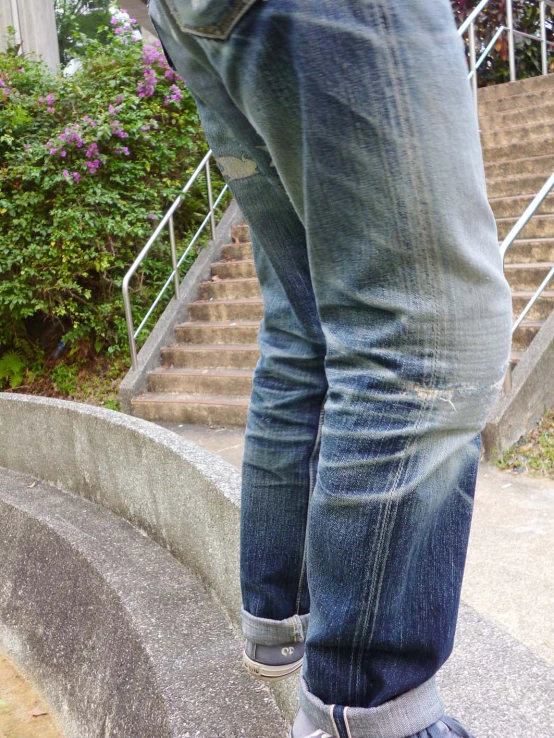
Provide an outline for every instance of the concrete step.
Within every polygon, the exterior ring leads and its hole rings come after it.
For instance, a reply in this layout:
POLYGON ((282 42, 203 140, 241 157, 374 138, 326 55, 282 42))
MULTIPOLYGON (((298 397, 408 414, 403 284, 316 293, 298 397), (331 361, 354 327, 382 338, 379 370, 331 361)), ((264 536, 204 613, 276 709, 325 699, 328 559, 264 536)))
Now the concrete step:
POLYGON ((498 198, 508 196, 531 195, 534 197, 542 187, 551 172, 545 174, 520 174, 515 176, 507 177, 500 175, 497 176, 487 175, 487 189, 489 198, 498 198))
POLYGON ((213 321, 217 322, 226 321, 252 321, 261 320, 263 316, 263 302, 259 299, 251 299, 247 300, 221 300, 199 301, 192 303, 188 306, 188 314, 190 319, 194 321, 213 321))
MULTIPOLYGON (((520 234, 524 238, 530 239, 533 238, 554 238, 554 215, 536 215, 528 223, 520 234)), ((500 242, 505 238, 513 226, 518 222, 519 218, 500 218, 496 220, 500 242)))
POLYGON ((253 260, 252 248, 251 244, 246 242, 242 243, 235 243, 224 245, 222 248, 222 259, 226 261, 249 260, 253 260))
MULTIPOLYGON (((529 157, 518 159, 509 159, 485 164, 485 169, 487 180, 492 180, 507 177, 513 177, 525 175, 534 175, 542 178, 542 184, 554 170, 554 155, 549 153, 544 155, 529 157)), ((514 193, 515 194, 530 194, 524 192, 514 193)), ((539 185, 535 193, 539 190, 542 185, 539 185)))
POLYGON ((514 242, 508 250, 505 256, 504 264, 516 263, 554 262, 554 239, 542 238, 544 239, 519 239, 514 242))
POLYGON ((253 260, 243 260, 241 261, 231 262, 227 261, 215 262, 212 264, 211 271, 212 275, 224 279, 251 278, 256 278, 256 274, 254 262, 253 260))
POLYGON ((214 345, 200 344, 176 344, 176 345, 162 349, 161 355, 162 359, 162 366, 167 367, 218 369, 239 368, 243 369, 255 367, 259 356, 259 350, 257 344, 218 344, 214 345))
POLYGON ((538 320, 533 321, 529 320, 530 321, 523 321, 521 325, 516 330, 512 339, 512 350, 522 352, 526 350, 544 323, 544 321, 538 320))
MULTIPOLYGON (((547 319, 551 313, 554 306, 554 291, 545 291, 533 307, 526 317, 527 320, 534 321, 538 320, 542 321, 547 319)), ((514 291, 512 294, 512 300, 514 320, 519 316, 534 295, 534 291, 514 291)))
MULTIPOLYGON (((549 136, 534 136, 524 137, 518 141, 507 143, 501 138, 500 133, 491 132, 492 142, 483 151, 485 166, 497 162, 533 158, 538 156, 542 156, 546 153, 554 151, 554 125, 548 123, 552 130, 549 136)), ((525 125, 521 128, 518 126, 517 131, 525 130, 525 125)))
POLYGON ((481 137, 484 148, 502 146, 506 146, 524 143, 534 141, 538 144, 541 140, 544 146, 543 151, 549 148, 545 142, 552 140, 554 133, 554 122, 550 120, 548 121, 539 121, 532 123, 526 123, 522 125, 515 125, 499 129, 482 131, 481 137))
POLYGON ((515 263, 505 264, 504 269, 504 273, 511 288, 516 291, 521 290, 536 290, 542 282, 554 265, 554 263, 549 263, 515 263))
MULTIPOLYGON (((522 195, 500 198, 490 198, 489 201, 496 218, 516 217, 520 217, 528 206, 534 199, 534 195, 522 195)), ((554 193, 545 199, 543 203, 539 208, 537 214, 550 214, 554 213, 554 193)))
POLYGON ((260 323, 259 321, 244 321, 242 322, 191 322, 176 326, 175 333, 178 343, 237 344, 243 343, 256 344, 260 323))
POLYGON ((260 286, 257 277, 249 278, 229 279, 204 282, 200 285, 200 296, 202 300, 207 301, 212 299, 217 301, 226 300, 261 298, 260 286))
POLYGON ((252 299, 250 300, 211 300, 192 302, 188 307, 189 318, 192 320, 205 321, 214 321, 218 323, 222 321, 228 321, 248 320, 246 321, 262 320, 264 313, 264 303, 260 300, 252 299))
POLYGON ((186 423, 198 425, 209 425, 214 427, 245 426, 249 399, 240 397, 185 394, 147 393, 133 399, 133 414, 138 417, 155 422, 161 421, 165 422, 186 423))
POLYGON ((482 101, 479 106, 479 113, 481 118, 487 117, 490 113, 505 112, 516 110, 530 109, 537 106, 554 102, 554 89, 548 88, 543 90, 538 90, 499 97, 482 101))
POLYGON ((195 369, 172 368, 170 369, 158 369, 148 374, 148 390, 155 393, 170 393, 236 396, 250 397, 253 373, 250 369, 195 369))
POLYGON ((492 85, 485 87, 479 89, 479 103, 484 104, 492 100, 531 93, 537 93, 544 90, 554 90, 554 78, 552 75, 540 76, 518 80, 514 82, 510 82, 492 85))
POLYGON ((547 103, 542 105, 538 105, 532 108, 505 112, 491 113, 480 117, 480 126, 482 132, 493 130, 500 130, 508 127, 535 123, 541 121, 554 121, 554 103, 547 103))
POLYGON ((231 230, 231 235, 234 243, 250 243, 250 235, 249 226, 246 224, 242 224, 233 226, 231 230))

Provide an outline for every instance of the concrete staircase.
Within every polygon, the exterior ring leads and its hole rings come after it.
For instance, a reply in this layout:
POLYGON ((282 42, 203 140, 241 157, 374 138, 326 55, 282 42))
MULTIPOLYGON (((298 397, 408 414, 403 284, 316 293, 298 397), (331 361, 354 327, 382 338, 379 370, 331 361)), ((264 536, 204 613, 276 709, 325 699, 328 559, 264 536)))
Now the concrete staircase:
MULTIPOLYGON (((200 298, 188 306, 189 321, 175 328, 176 343, 162 350, 161 366, 149 374, 147 393, 133 399, 134 415, 153 421, 218 426, 244 426, 253 373, 258 356, 256 338, 263 307, 253 261, 247 226, 234 226, 232 233, 232 243, 223 247, 222 260, 212 264, 211 279, 200 286, 200 298)), ((554 75, 486 88, 480 91, 480 118, 489 197, 497 222, 500 241, 505 237, 554 169, 554 75)), ((554 194, 547 200, 507 253, 505 271, 513 293, 514 316, 519 315, 554 263, 554 194)), ((512 357, 513 365, 518 362, 554 307, 554 284, 542 296, 514 335, 512 357)))
POLYGON ((200 298, 188 306, 188 321, 175 328, 176 343, 161 351, 161 367, 148 375, 148 392, 133 399, 133 413, 137 416, 154 421, 197 424, 215 426, 245 426, 253 373, 258 358, 257 333, 263 313, 263 307, 258 280, 256 276, 247 226, 235 226, 232 230, 232 242, 222 248, 222 260, 211 264, 211 279, 200 284, 200 298))
MULTIPOLYGON (((480 91, 479 104, 483 149, 489 197, 497 222, 500 242, 504 239, 554 169, 554 76, 534 78, 486 88, 480 91)), ((547 198, 538 212, 505 255, 505 273, 512 289, 514 318, 520 314, 554 263, 554 194, 547 198)), ((512 356, 513 364, 517 363, 554 308, 554 282, 543 294, 514 335, 512 356)))

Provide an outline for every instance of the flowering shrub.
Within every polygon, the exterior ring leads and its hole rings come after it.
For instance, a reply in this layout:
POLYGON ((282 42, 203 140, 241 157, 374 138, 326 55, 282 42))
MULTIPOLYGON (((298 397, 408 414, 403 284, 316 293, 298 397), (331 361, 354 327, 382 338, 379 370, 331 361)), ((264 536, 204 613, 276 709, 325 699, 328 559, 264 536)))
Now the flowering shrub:
MULTIPOLYGON (((124 272, 151 234, 156 223, 190 175, 206 149, 195 106, 181 78, 168 65, 159 46, 143 46, 131 19, 113 18, 107 46, 91 40, 85 50, 80 71, 69 77, 54 77, 41 63, 9 54, 0 54, 0 349, 10 347, 23 338, 33 341, 46 331, 55 340, 82 342, 101 350, 126 344, 120 288, 124 272)), ((167 244, 162 244, 147 262, 133 299, 138 310, 167 277, 169 260, 167 244)), ((178 236, 183 236, 199 218, 201 190, 197 188, 179 209, 175 225, 178 236)))

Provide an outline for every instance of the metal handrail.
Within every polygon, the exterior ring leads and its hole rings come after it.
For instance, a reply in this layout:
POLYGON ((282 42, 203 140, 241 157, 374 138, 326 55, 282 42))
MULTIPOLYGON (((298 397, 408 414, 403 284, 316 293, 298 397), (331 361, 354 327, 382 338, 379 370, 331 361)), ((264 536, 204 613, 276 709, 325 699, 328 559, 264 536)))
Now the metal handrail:
MULTIPOLYGON (((553 172, 517 222, 503 241, 500 247, 502 258, 504 258, 508 249, 525 227, 554 187, 554 172, 553 172)), ((554 266, 543 281, 512 327, 512 336, 539 298, 554 275, 554 266)))
POLYGON ((548 48, 554 46, 554 42, 547 40, 546 13, 546 7, 554 7, 554 0, 539 0, 540 17, 539 26, 539 35, 529 34, 514 28, 512 0, 506 0, 506 25, 499 26, 490 42, 477 61, 475 29, 476 20, 491 0, 482 0, 459 28, 457 33, 462 37, 467 31, 469 46, 469 64, 470 68, 469 77, 472 87, 475 105, 478 113, 478 87, 477 72, 494 47, 498 39, 506 31, 508 35, 508 51, 510 74, 510 81, 516 81, 515 48, 515 37, 517 36, 541 43, 541 66, 543 75, 548 75, 548 48))
POLYGON ((138 367, 138 360, 136 340, 173 280, 175 298, 179 299, 180 291, 179 268, 188 254, 199 238, 208 222, 210 222, 212 239, 214 239, 216 227, 215 211, 221 200, 228 189, 228 185, 225 185, 214 203, 211 177, 210 160, 213 155, 211 149, 204 157, 160 222, 150 238, 124 276, 122 288, 128 336, 130 347, 132 368, 135 372, 138 367), (134 326, 129 290, 130 282, 136 271, 160 236, 167 224, 169 229, 171 249, 172 271, 168 278, 136 330, 134 326), (209 209, 208 213, 184 251, 178 261, 173 216, 183 201, 185 196, 203 171, 206 173, 209 209))

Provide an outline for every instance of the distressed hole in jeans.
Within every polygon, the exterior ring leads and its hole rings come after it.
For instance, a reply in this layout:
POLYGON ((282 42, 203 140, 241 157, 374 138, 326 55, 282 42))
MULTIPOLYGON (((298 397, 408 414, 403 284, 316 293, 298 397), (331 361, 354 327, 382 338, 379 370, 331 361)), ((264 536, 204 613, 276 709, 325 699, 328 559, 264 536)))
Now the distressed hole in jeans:
POLYGON ((222 174, 227 181, 231 181, 235 180, 248 178, 260 172, 255 161, 254 161, 245 154, 241 158, 230 156, 217 157, 217 162, 222 174))

